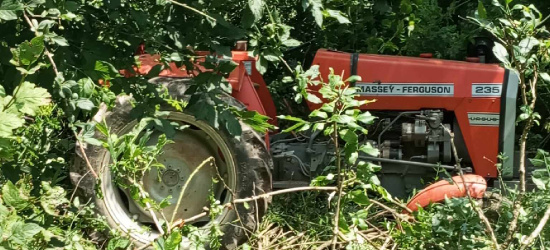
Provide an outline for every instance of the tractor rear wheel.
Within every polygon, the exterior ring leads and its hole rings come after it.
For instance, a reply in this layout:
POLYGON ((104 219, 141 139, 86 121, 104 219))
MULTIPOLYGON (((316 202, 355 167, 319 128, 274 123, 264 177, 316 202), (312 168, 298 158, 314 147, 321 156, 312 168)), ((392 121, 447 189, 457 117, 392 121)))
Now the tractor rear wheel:
MULTIPOLYGON (((172 139, 175 143, 165 145, 163 154, 157 159, 165 165, 165 169, 153 169, 144 175, 142 181, 144 190, 157 202, 171 195, 171 205, 156 214, 159 219, 164 214, 169 222, 172 217, 180 191, 192 172, 206 159, 212 156, 215 160, 213 167, 208 166, 202 167, 190 181, 181 204, 176 211, 176 219, 187 219, 203 212, 203 208, 210 205, 209 196, 212 195, 223 204, 230 202, 233 198, 243 198, 271 191, 271 173, 272 162, 262 137, 245 124, 241 124, 243 131, 240 140, 230 136, 224 131, 215 129, 203 121, 196 120, 190 113, 170 111, 167 120, 189 126, 182 131, 178 131, 172 139), (219 173, 224 181, 213 182, 213 178, 217 178, 219 173)), ((152 215, 131 198, 129 192, 117 186, 113 181, 109 167, 110 157, 107 150, 99 146, 85 145, 85 152, 92 166, 101 179, 98 190, 102 192, 103 197, 99 198, 94 187, 96 180, 88 173, 89 169, 80 154, 71 172, 71 178, 86 198, 93 199, 98 213, 105 217, 111 228, 116 228, 131 236, 135 244, 139 246, 149 243, 160 235, 153 222, 152 215)), ((221 240, 224 248, 231 249, 235 248, 246 239, 248 231, 255 227, 267 208, 267 200, 252 201, 245 209, 244 204, 237 204, 236 208, 226 207, 220 215, 215 218, 215 223, 219 223, 224 234, 221 240)), ((111 132, 120 136, 130 131, 137 122, 129 117, 132 109, 131 97, 119 97, 113 110, 106 112, 99 112, 94 119, 98 121, 105 120, 110 128, 111 132)), ((213 222, 207 216, 194 222, 193 225, 205 229, 213 222)), ((177 91, 169 91, 179 99, 183 98, 181 89, 177 91)), ((192 244, 188 239, 184 239, 183 245, 192 244)), ((152 144, 158 136, 152 135, 151 138, 152 144)), ((102 136, 96 131, 97 138, 102 136)), ((182 85, 175 88, 186 88, 182 85)))

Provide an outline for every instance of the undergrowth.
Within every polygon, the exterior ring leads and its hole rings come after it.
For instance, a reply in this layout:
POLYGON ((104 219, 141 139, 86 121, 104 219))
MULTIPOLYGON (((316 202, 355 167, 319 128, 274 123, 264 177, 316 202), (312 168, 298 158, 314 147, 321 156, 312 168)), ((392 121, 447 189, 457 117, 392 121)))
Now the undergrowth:
MULTIPOLYGON (((171 62, 185 64, 195 59, 186 46, 190 42, 196 48, 210 48, 220 54, 229 54, 229 48, 237 39, 250 38, 259 72, 266 72, 269 65, 284 64, 295 76, 272 88, 285 88, 279 96, 303 98, 318 104, 321 98, 306 91, 307 84, 321 85, 320 96, 329 101, 310 114, 308 121, 290 116, 281 117, 295 123, 285 131, 318 129, 336 145, 333 159, 323 175, 316 178, 312 184, 330 192, 304 192, 275 197, 268 213, 242 249, 310 249, 315 248, 378 249, 534 249, 550 247, 550 230, 546 223, 550 214, 550 155, 541 149, 531 161, 537 169, 532 176, 536 190, 526 192, 526 146, 530 129, 542 120, 535 104, 538 89, 548 89, 549 42, 542 15, 533 5, 512 5, 512 0, 492 1, 493 7, 485 7, 484 1, 478 1, 475 18, 469 19, 492 35, 497 42, 493 52, 504 66, 517 71, 521 78, 522 102, 517 123, 523 130, 521 141, 520 187, 516 189, 491 190, 498 198, 480 213, 476 202, 466 198, 453 199, 410 213, 380 187, 376 172, 380 166, 359 160, 359 151, 376 157, 377 151, 371 144, 359 144, 358 134, 366 134, 365 125, 372 123, 374 117, 359 109, 369 101, 356 101, 357 91, 344 82, 361 80, 356 77, 345 80, 331 73, 327 83, 314 79, 320 74, 302 70, 300 65, 292 69, 282 57, 292 48, 301 53, 319 46, 353 42, 341 48, 360 51, 415 54, 431 47, 436 48, 436 57, 464 57, 466 50, 452 41, 469 39, 472 35, 442 16, 430 19, 431 14, 441 12, 435 1, 302 1, 299 12, 280 13, 269 8, 294 9, 296 3, 273 5, 267 1, 198 1, 194 7, 174 1, 43 1, 0 0, 0 130, 0 249, 128 249, 134 247, 129 237, 109 227, 104 218, 95 212, 93 200, 83 200, 75 191, 80 178, 68 173, 83 140, 100 144, 119 143, 124 146, 108 149, 119 150, 111 167, 116 171, 130 165, 132 171, 120 171, 119 182, 139 180, 155 161, 166 141, 145 149, 145 142, 136 144, 137 134, 115 139, 106 127, 97 126, 107 137, 105 142, 92 137, 95 124, 87 123, 102 103, 112 108, 116 95, 134 95, 135 117, 142 118, 156 111, 167 101, 180 111, 188 104, 197 117, 238 137, 242 131, 237 117, 254 122, 258 130, 267 130, 266 117, 226 108, 219 96, 231 92, 231 85, 224 79, 237 65, 213 56, 207 58, 203 66, 214 70, 197 75, 189 103, 166 99, 163 93, 147 82, 171 62), (161 64, 145 76, 123 77, 119 69, 133 70, 135 49, 145 41, 151 48, 149 52, 159 54, 161 64), (293 28, 324 33, 320 38, 304 36, 305 47, 290 36, 293 28), (315 24, 313 28, 299 24, 291 26, 284 24, 293 20, 289 15, 305 15, 315 24), (379 28, 371 34, 352 30, 347 25, 353 22, 379 28), (178 3, 185 11, 173 11, 178 3), (485 215, 492 224, 483 225, 485 215), (294 89, 288 87, 291 82, 298 82, 294 89), (373 13, 378 13, 382 20, 375 20, 373 13), (373 14, 363 19, 363 11, 373 14)), ((159 235, 152 244, 155 249, 179 250, 182 237, 190 237, 194 248, 223 248, 219 240, 223 233, 215 222, 205 232, 183 222, 171 224, 165 222, 157 229, 167 229, 167 233, 159 235)), ((235 204, 222 204, 211 197, 207 215, 212 221, 223 209, 235 204)), ((141 192, 139 183, 131 183, 134 197, 158 210, 165 204, 154 204, 141 192)), ((154 120, 157 127, 170 128, 163 119, 154 120)))
POLYGON ((84 201, 75 195, 67 173, 74 153, 74 143, 71 137, 67 137, 67 127, 60 118, 64 112, 50 104, 41 108, 28 126, 18 129, 14 134, 17 139, 12 145, 12 158, 2 162, 0 177, 2 185, 0 198, 0 249, 97 249, 103 247, 114 250, 119 249, 126 249, 130 242, 116 231, 111 231, 103 218, 94 212, 94 204, 88 200, 84 201), (110 232, 110 235, 100 235, 102 231, 110 232))

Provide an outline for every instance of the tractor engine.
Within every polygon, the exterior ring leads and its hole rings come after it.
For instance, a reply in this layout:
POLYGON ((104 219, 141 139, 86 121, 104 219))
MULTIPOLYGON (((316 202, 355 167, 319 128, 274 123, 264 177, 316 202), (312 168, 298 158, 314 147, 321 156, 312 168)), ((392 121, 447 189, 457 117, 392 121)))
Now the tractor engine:
POLYGON ((451 151, 450 136, 449 132, 451 128, 449 124, 443 124, 443 112, 436 110, 428 110, 414 113, 418 113, 412 122, 405 122, 401 123, 401 135, 399 139, 389 139, 381 141, 384 133, 380 133, 378 143, 381 157, 391 159, 418 161, 432 163, 447 163, 451 162, 451 151))

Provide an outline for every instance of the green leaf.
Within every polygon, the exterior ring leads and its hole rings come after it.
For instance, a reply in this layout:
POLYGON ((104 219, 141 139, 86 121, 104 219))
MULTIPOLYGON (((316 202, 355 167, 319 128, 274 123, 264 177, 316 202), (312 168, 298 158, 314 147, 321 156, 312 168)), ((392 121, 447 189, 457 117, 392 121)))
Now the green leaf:
POLYGON ((261 19, 263 11, 264 5, 264 1, 262 0, 248 0, 248 5, 254 17, 255 21, 257 21, 261 19))
POLYGON ((400 11, 405 14, 410 14, 412 11, 412 5, 410 0, 401 0, 400 7, 400 11))
POLYGON ((327 113, 319 110, 315 110, 310 113, 309 117, 318 117, 323 119, 327 119, 328 117, 327 113))
POLYGON ((51 215, 55 216, 59 215, 57 208, 64 204, 68 204, 68 200, 65 198, 66 194, 64 189, 60 186, 56 186, 52 187, 49 182, 42 182, 42 194, 40 197, 40 203, 45 212, 51 215))
POLYGON ((170 60, 179 62, 184 61, 184 56, 181 54, 177 52, 173 52, 170 56, 170 60))
POLYGON ((69 43, 68 42, 64 37, 60 36, 54 36, 50 38, 53 42, 60 46, 69 46, 69 43))
MULTIPOLYGON (((338 225, 340 229, 343 233, 346 233, 350 231, 348 223, 346 220, 345 216, 340 215, 338 225)), ((341 213, 340 211, 337 212, 341 213)))
POLYGON ((92 145, 97 146, 102 146, 103 144, 103 142, 95 138, 91 137, 86 137, 82 139, 85 141, 83 142, 85 142, 92 145))
POLYGON ((287 39, 282 42, 283 45, 287 47, 295 47, 300 45, 301 43, 301 42, 295 39, 287 39))
POLYGON ((164 65, 160 64, 156 64, 158 65, 154 65, 151 69, 147 74, 147 77, 150 78, 156 77, 161 73, 164 68, 164 65))
POLYGON ((371 115, 370 112, 367 111, 358 115, 356 119, 360 122, 366 124, 372 124, 373 122, 377 117, 371 115))
POLYGON ((518 118, 518 122, 521 121, 523 121, 529 118, 530 115, 527 113, 523 113, 521 114, 520 114, 518 118))
POLYGON ((357 135, 354 131, 353 129, 348 129, 346 130, 342 130, 346 132, 342 135, 341 136, 344 141, 349 144, 357 144, 358 140, 358 136, 357 135))
POLYGON ((34 116, 41 106, 48 105, 51 100, 51 96, 46 89, 38 87, 37 88, 35 84, 25 81, 14 91, 15 95, 15 101, 13 106, 22 113, 29 115, 34 116))
MULTIPOLYGON (((219 63, 218 70, 220 73, 227 74, 231 73, 238 65, 238 64, 232 61, 227 61, 223 62, 223 61, 219 63)), ((231 93, 231 91, 227 91, 225 92, 231 93)), ((230 83, 229 86, 231 86, 230 83)))
POLYGON ((487 19, 487 13, 486 9, 483 4, 481 0, 478 0, 477 14, 479 18, 483 19, 487 19))
POLYGON ((118 75, 118 70, 111 64, 105 61, 95 61, 94 70, 98 73, 100 74, 101 78, 105 79, 103 80, 108 80, 112 79, 111 75, 118 75))
POLYGON ((350 196, 352 197, 352 201, 359 205, 368 205, 371 203, 370 200, 366 194, 365 191, 361 190, 354 190, 350 192, 350 196))
POLYGON ((30 65, 36 61, 41 55, 44 49, 44 37, 40 36, 32 39, 30 42, 26 41, 22 43, 16 48, 11 50, 13 56, 10 62, 17 66, 26 66, 30 65))
POLYGON ((349 82, 357 82, 362 80, 361 76, 356 75, 352 75, 354 76, 351 76, 347 79, 344 81, 349 82))
POLYGON ((519 43, 520 53, 523 55, 525 55, 529 53, 535 46, 539 45, 539 41, 536 38, 532 37, 528 37, 524 39, 519 43))
POLYGON ((174 230, 166 239, 164 243, 164 250, 175 250, 179 249, 179 244, 180 244, 182 240, 182 236, 180 232, 178 230, 174 230))
POLYGON ((18 223, 12 227, 12 235, 10 239, 13 241, 18 243, 22 245, 31 240, 36 234, 40 233, 40 232, 44 229, 37 224, 33 223, 18 223))
POLYGON ((81 98, 76 101, 76 106, 81 109, 84 110, 90 111, 91 110, 95 107, 95 104, 89 99, 81 98))
POLYGON ((328 16, 338 19, 336 20, 341 24, 347 24, 351 23, 348 18, 343 15, 339 10, 335 10, 330 9, 326 10, 328 16))
POLYGON ((546 186, 547 183, 540 178, 535 178, 537 177, 532 176, 532 180, 535 185, 536 185, 539 190, 545 190, 547 189, 546 186))
POLYGON ((309 93, 306 95, 306 99, 310 102, 315 104, 319 104, 322 103, 322 100, 314 94, 309 93))
POLYGON ((107 246, 107 250, 123 250, 128 248, 129 247, 131 242, 127 239, 123 238, 112 238, 109 242, 107 246))
POLYGON ((6 96, 6 92, 3 86, 1 84, 0 87, 0 97, 5 97, 6 96))
POLYGON ((13 134, 13 130, 18 128, 24 125, 25 121, 25 120, 15 114, 6 112, 7 111, 2 111, 4 112, 0 112, 0 138, 12 138, 13 134))
POLYGON ((359 149, 361 151, 367 154, 375 157, 379 155, 379 153, 378 149, 373 147, 370 143, 366 143, 368 144, 361 145, 359 149))
POLYGON ((90 97, 93 93, 95 86, 94 82, 89 78, 87 77, 85 78, 83 78, 78 81, 78 85, 80 90, 79 96, 84 97, 90 97))
POLYGON ((220 115, 222 120, 225 124, 226 129, 231 135, 239 137, 242 133, 242 128, 240 123, 236 116, 232 114, 234 113, 228 112, 224 112, 220 115))
POLYGON ((268 65, 268 61, 264 58, 261 56, 257 58, 259 59, 258 60, 256 64, 256 69, 261 73, 259 74, 264 74, 267 70, 268 65))
POLYGON ((542 79, 547 83, 550 83, 550 75, 548 73, 544 72, 539 74, 542 79))
POLYGON ((23 10, 24 6, 20 1, 16 0, 3 0, 0 5, 0 19, 8 21, 11 20, 15 20, 18 18, 17 13, 17 11, 23 10))
POLYGON ((324 129, 325 127, 325 123, 315 123, 312 128, 313 131, 318 131, 318 130, 320 131, 324 129))
POLYGON ((239 110, 232 110, 232 111, 235 115, 239 117, 242 122, 248 125, 258 132, 263 133, 270 129, 274 129, 277 128, 268 122, 271 118, 267 116, 262 115, 255 111, 239 110))
POLYGON ((276 117, 283 120, 288 120, 302 123, 306 123, 306 121, 300 118, 295 117, 287 115, 281 115, 276 117))
POLYGON ((16 186, 10 181, 9 181, 3 185, 2 190, 2 198, 5 204, 19 210, 23 209, 29 205, 29 196, 22 190, 16 186))
POLYGON ((267 52, 262 55, 267 61, 274 62, 278 62, 280 60, 279 57, 272 52, 270 51, 265 51, 267 52))
POLYGON ((55 21, 46 19, 47 20, 43 20, 39 23, 38 28, 38 30, 43 30, 52 28, 56 23, 55 21))
POLYGON ((102 134, 106 136, 110 135, 109 134, 109 129, 107 125, 105 124, 107 123, 97 123, 96 125, 95 123, 95 128, 102 134))
POLYGON ((316 1, 312 1, 312 6, 311 13, 314 18, 316 23, 319 26, 317 27, 322 27, 323 23, 323 17, 322 6, 320 2, 316 1))
POLYGON ((346 124, 350 123, 354 121, 354 118, 348 115, 334 115, 331 119, 336 122, 342 124, 346 124))
POLYGON ((496 56, 498 60, 506 65, 510 65, 510 63, 508 57, 509 56, 508 52, 505 47, 501 44, 497 42, 495 42, 495 44, 493 48, 493 52, 495 56, 496 56))
POLYGON ((303 126, 305 126, 303 125, 307 123, 305 123, 299 122, 288 128, 283 130, 282 132, 285 133, 296 130, 297 129, 303 126))

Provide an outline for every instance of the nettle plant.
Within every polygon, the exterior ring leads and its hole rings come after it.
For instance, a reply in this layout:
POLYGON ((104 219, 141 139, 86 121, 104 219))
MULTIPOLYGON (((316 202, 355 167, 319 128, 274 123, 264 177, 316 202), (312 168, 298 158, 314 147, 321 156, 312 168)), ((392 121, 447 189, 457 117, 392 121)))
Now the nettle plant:
POLYGON ((358 100, 358 89, 348 84, 360 80, 357 75, 344 80, 343 75, 336 75, 331 68, 327 83, 320 78, 319 67, 315 66, 304 72, 299 65, 294 72, 297 85, 295 89, 298 93, 295 100, 300 101, 304 98, 310 102, 322 105, 310 113, 308 120, 290 116, 280 116, 278 117, 295 123, 283 132, 312 130, 314 132, 318 131, 329 137, 334 149, 332 163, 323 170, 327 174, 316 177, 311 184, 316 186, 337 185, 337 190, 329 195, 331 201, 334 196, 336 200, 333 226, 333 244, 336 244, 337 238, 340 232, 345 233, 347 239, 359 239, 355 233, 356 228, 364 230, 368 227, 363 220, 367 215, 362 209, 352 213, 350 217, 343 216, 342 209, 346 203, 350 202, 360 205, 367 205, 371 203, 368 193, 380 194, 387 199, 392 199, 381 185, 376 173, 381 167, 370 162, 361 160, 361 153, 376 157, 380 152, 369 143, 360 143, 359 136, 366 135, 369 131, 362 126, 372 124, 376 118, 369 113, 361 111, 360 107, 374 101, 371 100, 358 100), (311 86, 321 87, 316 91, 307 88, 311 86))

